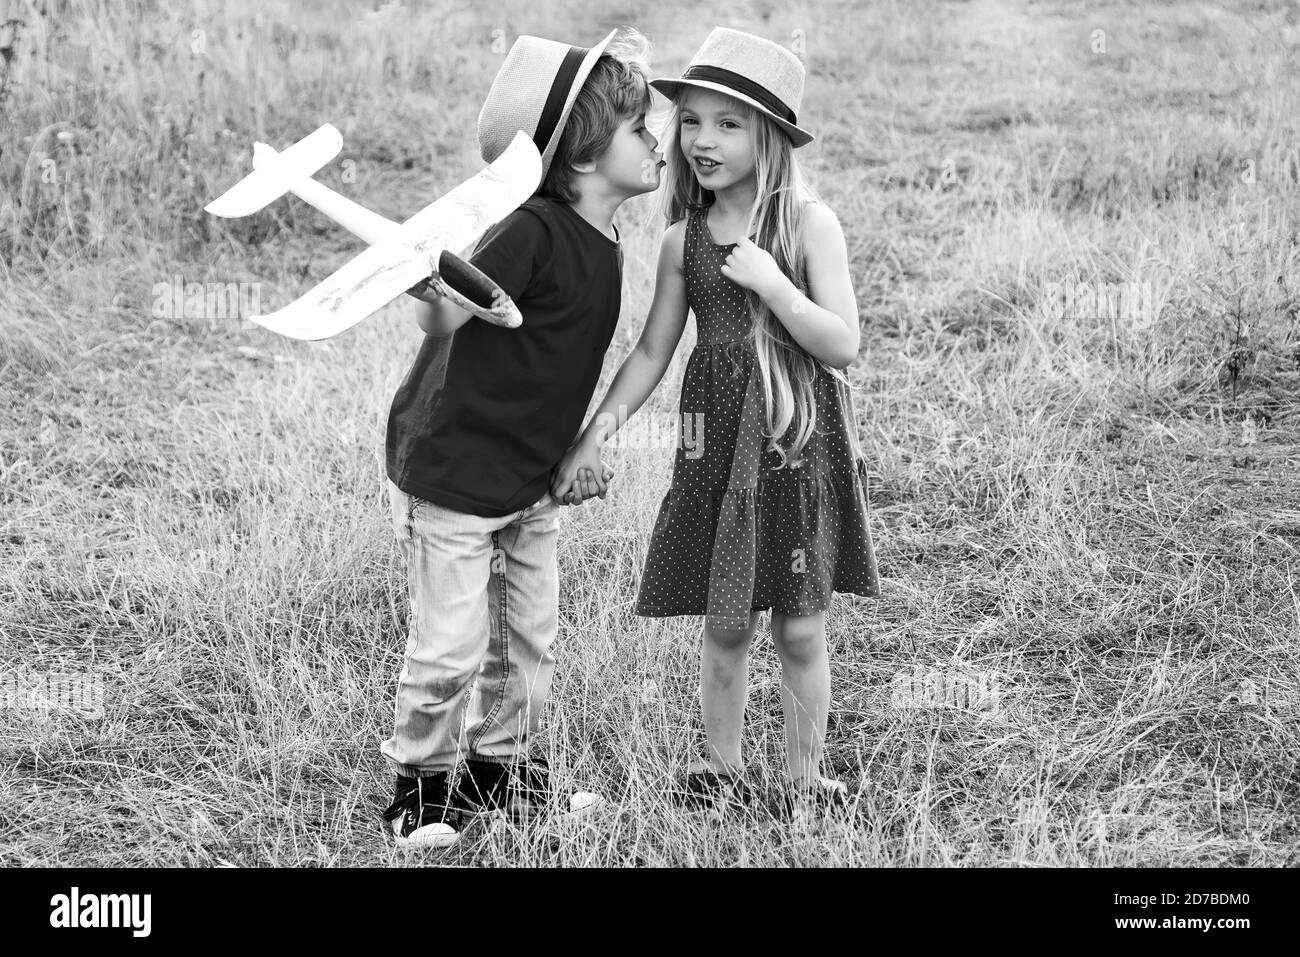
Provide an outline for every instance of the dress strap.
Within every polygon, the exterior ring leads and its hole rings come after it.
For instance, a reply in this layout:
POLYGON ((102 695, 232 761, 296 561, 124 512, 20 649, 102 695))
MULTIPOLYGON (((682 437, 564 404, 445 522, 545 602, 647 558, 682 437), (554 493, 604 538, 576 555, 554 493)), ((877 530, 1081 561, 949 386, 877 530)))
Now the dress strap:
POLYGON ((702 270, 708 269, 708 248, 705 241, 704 224, 701 210, 692 208, 687 211, 687 220, 685 233, 683 262, 689 282, 693 279, 698 282, 702 270))
POLYGON ((712 245, 707 229, 708 206, 701 208, 692 208, 689 212, 689 221, 688 230, 697 244, 712 245))

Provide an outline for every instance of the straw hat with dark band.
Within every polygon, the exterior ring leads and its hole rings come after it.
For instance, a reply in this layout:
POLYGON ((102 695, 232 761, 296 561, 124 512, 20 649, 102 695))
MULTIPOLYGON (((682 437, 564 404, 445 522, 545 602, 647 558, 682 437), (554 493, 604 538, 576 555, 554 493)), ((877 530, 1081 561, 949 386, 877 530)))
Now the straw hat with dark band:
POLYGON ((777 43, 740 31, 719 27, 712 31, 679 79, 654 79, 649 84, 671 99, 676 100, 689 87, 708 89, 737 98, 767 115, 789 136, 796 148, 813 142, 814 135, 798 126, 797 112, 802 98, 805 74, 803 65, 795 54, 777 43))
POLYGON ((527 35, 516 38, 492 84, 478 118, 478 137, 482 159, 489 164, 504 152, 519 129, 530 135, 541 154, 544 180, 579 92, 598 59, 617 31, 611 31, 599 44, 587 49, 527 35))

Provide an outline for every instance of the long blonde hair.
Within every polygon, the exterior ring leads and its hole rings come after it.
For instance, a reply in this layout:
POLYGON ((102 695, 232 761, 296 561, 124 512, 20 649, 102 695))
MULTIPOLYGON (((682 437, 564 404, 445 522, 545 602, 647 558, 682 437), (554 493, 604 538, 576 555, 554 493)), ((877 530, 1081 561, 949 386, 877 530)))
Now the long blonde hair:
MULTIPOLYGON (((729 97, 734 108, 746 117, 754 134, 756 197, 746 229, 805 297, 808 291, 802 241, 803 205, 821 200, 799 170, 790 139, 760 111, 739 100, 729 97)), ((799 464, 801 454, 816 430, 817 413, 814 386, 819 366, 847 384, 844 375, 808 354, 756 294, 746 288, 745 299, 754 317, 752 337, 763 384, 768 448, 780 454, 781 466, 799 464), (793 434, 786 449, 779 444, 787 433, 793 434)), ((682 220, 691 210, 704 210, 714 202, 714 192, 702 187, 679 151, 682 96, 673 106, 662 153, 667 161, 667 186, 663 193, 663 212, 669 224, 682 220)))

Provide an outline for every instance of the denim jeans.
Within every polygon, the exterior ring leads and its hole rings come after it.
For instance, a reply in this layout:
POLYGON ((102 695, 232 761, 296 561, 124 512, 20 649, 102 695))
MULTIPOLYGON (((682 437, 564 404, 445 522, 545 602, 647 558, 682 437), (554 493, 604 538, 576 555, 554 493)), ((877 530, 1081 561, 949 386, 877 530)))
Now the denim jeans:
POLYGON ((457 512, 407 494, 388 481, 394 528, 406 568, 410 606, 409 629, 396 697, 394 732, 381 746, 381 752, 395 772, 413 777, 451 770, 463 754, 484 760, 507 761, 526 752, 528 736, 539 729, 555 663, 549 649, 557 633, 558 589, 556 559, 560 507, 547 495, 538 503, 501 518, 487 518, 457 512))

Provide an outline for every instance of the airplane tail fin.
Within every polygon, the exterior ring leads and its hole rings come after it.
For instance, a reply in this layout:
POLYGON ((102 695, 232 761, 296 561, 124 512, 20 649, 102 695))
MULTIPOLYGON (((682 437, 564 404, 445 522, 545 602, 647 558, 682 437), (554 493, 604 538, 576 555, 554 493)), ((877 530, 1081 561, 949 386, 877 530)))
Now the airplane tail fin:
POLYGON ((342 136, 333 125, 327 123, 279 154, 263 143, 254 143, 255 169, 220 196, 204 207, 208 213, 225 218, 237 218, 255 213, 290 190, 295 183, 310 177, 336 156, 342 150, 342 136))

